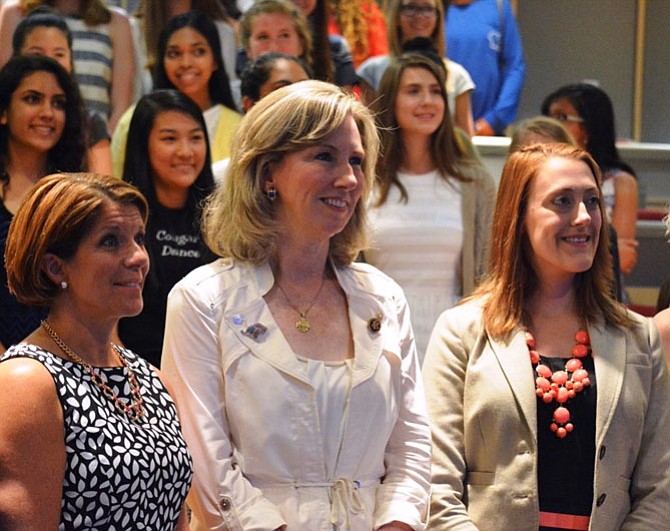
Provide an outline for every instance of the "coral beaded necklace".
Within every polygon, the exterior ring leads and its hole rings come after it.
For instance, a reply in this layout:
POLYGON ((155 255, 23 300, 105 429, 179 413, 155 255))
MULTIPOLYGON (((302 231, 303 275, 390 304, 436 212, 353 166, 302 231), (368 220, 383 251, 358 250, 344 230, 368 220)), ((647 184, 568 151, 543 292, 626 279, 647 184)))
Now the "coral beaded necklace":
POLYGON ((590 339, 587 331, 579 330, 575 335, 576 344, 572 350, 572 358, 566 362, 565 369, 552 372, 549 366, 541 362, 541 356, 535 349, 536 345, 535 340, 530 332, 526 332, 526 343, 529 350, 530 358, 536 374, 536 394, 544 403, 549 404, 555 401, 557 406, 553 414, 553 420, 550 425, 550 429, 561 439, 566 437, 574 428, 569 411, 566 406, 567 401, 573 398, 591 384, 588 372, 583 366, 581 359, 591 354, 590 339))

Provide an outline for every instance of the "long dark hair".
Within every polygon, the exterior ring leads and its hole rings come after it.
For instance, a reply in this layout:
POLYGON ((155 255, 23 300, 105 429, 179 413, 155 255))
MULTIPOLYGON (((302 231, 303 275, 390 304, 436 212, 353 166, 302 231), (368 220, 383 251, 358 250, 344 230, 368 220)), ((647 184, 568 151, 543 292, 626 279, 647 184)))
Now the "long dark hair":
MULTIPOLYGON (((166 89, 155 91, 142 97, 137 103, 129 126, 123 175, 124 180, 135 185, 144 195, 152 209, 158 204, 151 162, 148 156, 148 147, 149 137, 158 113, 169 111, 175 111, 191 116, 201 127, 207 140, 207 129, 201 112, 197 105, 184 94, 176 90, 166 89)), ((196 217, 196 222, 199 217, 201 203, 214 190, 214 181, 211 168, 211 157, 208 139, 204 166, 196 180, 190 188, 187 208, 191 209, 196 217)))
POLYGON ((403 149, 395 108, 396 101, 403 73, 409 68, 421 68, 432 74, 438 82, 442 98, 445 104, 442 122, 436 131, 431 135, 430 146, 430 154, 433 162, 437 168, 440 178, 448 182, 452 179, 465 182, 472 180, 465 173, 466 166, 477 163, 468 154, 459 140, 457 129, 453 125, 447 102, 446 83, 446 71, 438 57, 437 62, 424 54, 414 52, 404 54, 392 60, 386 70, 381 80, 378 92, 379 96, 373 104, 382 138, 382 150, 377 168, 377 175, 379 190, 378 206, 384 204, 391 188, 395 185, 400 192, 402 201, 407 203, 408 197, 406 189, 397 175, 402 163, 403 149))
MULTIPOLYGON (((47 163, 46 174, 58 172, 74 172, 81 171, 84 165, 86 152, 83 129, 83 106, 77 85, 72 76, 59 64, 53 59, 42 56, 18 56, 10 59, 0 71, 0 115, 6 112, 10 105, 12 96, 25 77, 37 72, 43 71, 53 74, 66 97, 65 106, 65 125, 60 139, 47 154, 47 163)), ((8 179, 5 173, 8 164, 9 142, 9 126, 0 124, 0 180, 7 183, 8 179)))
POLYGON ((233 98, 228 77, 222 59, 220 42, 218 32, 214 23, 209 17, 197 11, 190 11, 171 18, 160 35, 157 50, 157 56, 154 68, 153 77, 154 89, 176 89, 167 76, 164 66, 164 59, 169 39, 178 30, 186 27, 194 29, 206 39, 211 50, 217 67, 210 77, 208 87, 210 97, 213 103, 218 103, 236 111, 236 105, 233 98))
POLYGON ((576 83, 561 87, 547 96, 542 103, 541 108, 542 115, 549 116, 549 110, 552 104, 561 99, 568 100, 583 120, 583 124, 588 136, 586 149, 602 169, 603 173, 612 169, 621 169, 635 176, 634 170, 620 158, 616 145, 615 120, 613 106, 609 96, 601 89, 594 85, 586 83, 576 83))
POLYGON ((316 5, 313 11, 307 18, 312 38, 312 66, 314 70, 314 78, 319 80, 326 81, 331 83, 335 81, 335 71, 332 59, 328 31, 329 7, 328 0, 317 0, 316 5))
POLYGON ((34 29, 43 27, 50 28, 55 28, 61 32, 66 39, 70 51, 72 51, 72 34, 63 17, 56 12, 50 6, 44 5, 35 9, 19 22, 14 31, 12 39, 12 47, 13 55, 20 55, 21 51, 25 43, 27 37, 31 34, 34 29))

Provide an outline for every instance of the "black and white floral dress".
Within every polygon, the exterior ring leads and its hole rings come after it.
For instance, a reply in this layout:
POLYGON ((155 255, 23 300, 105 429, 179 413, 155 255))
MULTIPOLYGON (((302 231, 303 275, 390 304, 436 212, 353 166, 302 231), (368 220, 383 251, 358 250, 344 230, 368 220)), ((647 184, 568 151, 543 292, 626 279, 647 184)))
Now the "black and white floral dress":
MULTIPOLYGON (((175 404, 157 375, 145 361, 127 349, 122 349, 122 354, 139 381, 146 414, 136 422, 119 412, 98 386, 91 382, 90 375, 82 366, 56 356, 35 345, 20 344, 10 348, 0 359, 23 357, 34 359, 43 364, 53 377, 63 411, 66 455, 66 467, 63 485, 59 531, 138 530, 167 531, 175 528, 192 478, 192 460, 182 435, 175 404)), ((126 367, 95 368, 120 398, 128 400, 131 395, 126 367)))

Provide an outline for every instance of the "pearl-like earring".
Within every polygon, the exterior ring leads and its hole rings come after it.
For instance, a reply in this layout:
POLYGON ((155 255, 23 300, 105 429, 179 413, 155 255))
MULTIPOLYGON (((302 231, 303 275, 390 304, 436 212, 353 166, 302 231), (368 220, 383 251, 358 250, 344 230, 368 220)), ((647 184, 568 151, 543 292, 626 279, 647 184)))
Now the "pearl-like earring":
POLYGON ((67 289, 68 285, 69 284, 65 281, 61 281, 60 284, 61 289, 63 290, 67 289))

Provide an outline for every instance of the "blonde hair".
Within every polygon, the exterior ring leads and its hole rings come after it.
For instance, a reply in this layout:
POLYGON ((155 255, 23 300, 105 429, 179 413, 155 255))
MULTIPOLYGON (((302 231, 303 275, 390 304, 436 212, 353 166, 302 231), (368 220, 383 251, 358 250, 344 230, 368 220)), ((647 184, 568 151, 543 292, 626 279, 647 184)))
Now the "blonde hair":
MULTIPOLYGON (((390 54, 397 57, 403 53, 402 47, 403 41, 399 24, 400 18, 400 13, 403 0, 389 0, 386 5, 387 37, 389 46, 390 54)), ((432 43, 436 50, 437 54, 441 57, 445 56, 446 52, 446 47, 444 33, 444 18, 445 14, 443 0, 435 0, 435 6, 437 13, 435 27, 430 37, 432 43)))
POLYGON ((207 244, 217 255, 257 264, 267 262, 276 256, 282 228, 276 216, 275 204, 266 197, 263 186, 271 164, 279 161, 286 155, 321 143, 331 135, 351 116, 355 120, 366 155, 362 167, 364 175, 363 192, 352 216, 344 230, 332 238, 330 244, 330 257, 337 266, 350 264, 361 250, 367 248, 367 222, 365 206, 373 183, 379 143, 374 121, 368 109, 353 97, 334 85, 319 81, 307 80, 276 90, 259 101, 243 119, 233 139, 232 156, 224 185, 211 196, 205 207, 203 217, 203 234, 207 244))
POLYGON ((9 289, 22 304, 37 306, 49 306, 59 291, 59 287, 52 282, 43 270, 44 255, 48 252, 66 260, 74 256, 81 242, 88 234, 101 212, 105 204, 109 202, 137 207, 146 225, 148 210, 147 202, 137 188, 115 177, 89 173, 61 173, 42 177, 29 192, 10 224, 5 252, 5 260, 9 289))
MULTIPOLYGON (((551 144, 533 144, 511 154, 504 167, 500 182, 494 215, 487 277, 469 298, 483 297, 486 301, 483 313, 484 324, 488 334, 497 339, 506 338, 531 317, 524 313, 525 302, 537 290, 537 275, 530 260, 528 241, 524 225, 531 183, 550 158, 564 158, 584 162, 593 175, 596 186, 600 189, 600 169, 591 156, 584 150, 566 144, 555 143, 551 144)), ((626 326, 631 322, 624 309, 612 296, 614 281, 609 242, 607 223, 603 222, 600 229, 599 240, 592 266, 587 270, 575 276, 574 287, 577 313, 580 319, 586 322, 603 317, 608 324, 626 326)), ((606 220, 603 202, 599 206, 601 219, 606 220)))
MULTIPOLYGON (((106 24, 111 21, 112 15, 109 9, 102 0, 83 0, 83 7, 79 14, 88 26, 93 26, 101 24, 106 24)), ((25 14, 42 5, 48 5, 54 7, 55 0, 19 0, 19 6, 25 14)))
POLYGON ((528 138, 533 134, 542 136, 551 139, 555 142, 568 144, 576 147, 577 144, 570 132, 564 127, 560 121, 550 117, 540 115, 520 121, 512 126, 512 130, 511 141, 509 149, 510 153, 516 151, 529 144, 528 138))
POLYGON ((303 54, 300 58, 307 62, 311 67, 312 63, 312 38, 308 26, 307 20, 300 10, 289 0, 256 0, 254 3, 243 15, 240 22, 240 38, 243 48, 248 48, 255 20, 260 14, 280 14, 285 16, 292 20, 297 34, 303 48, 303 54))

